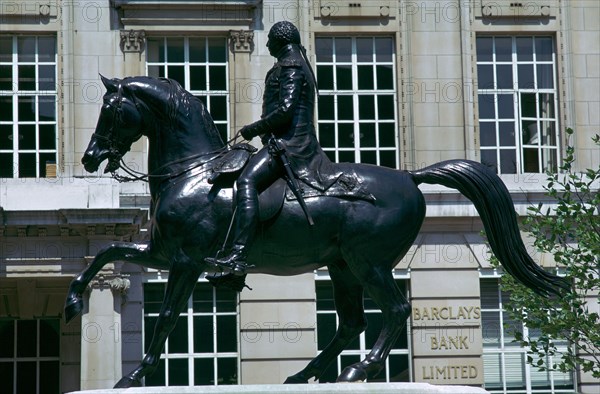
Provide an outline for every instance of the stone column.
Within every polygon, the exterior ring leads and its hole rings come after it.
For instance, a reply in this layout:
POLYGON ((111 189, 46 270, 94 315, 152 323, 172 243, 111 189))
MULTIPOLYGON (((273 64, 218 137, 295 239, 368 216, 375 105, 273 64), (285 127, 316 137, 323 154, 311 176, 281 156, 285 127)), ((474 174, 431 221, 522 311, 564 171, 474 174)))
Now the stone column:
POLYGON ((316 322, 315 284, 314 273, 283 278, 266 275, 248 275, 247 284, 254 290, 250 291, 244 290, 240 295, 240 324, 241 328, 240 347, 241 369, 241 384, 279 384, 284 382, 287 377, 301 370, 317 353, 317 345, 315 332, 316 322))
POLYGON ((81 390, 112 388, 121 377, 121 299, 129 286, 129 279, 113 274, 100 274, 97 280, 93 281, 88 290, 85 303, 88 306, 81 319, 81 390))

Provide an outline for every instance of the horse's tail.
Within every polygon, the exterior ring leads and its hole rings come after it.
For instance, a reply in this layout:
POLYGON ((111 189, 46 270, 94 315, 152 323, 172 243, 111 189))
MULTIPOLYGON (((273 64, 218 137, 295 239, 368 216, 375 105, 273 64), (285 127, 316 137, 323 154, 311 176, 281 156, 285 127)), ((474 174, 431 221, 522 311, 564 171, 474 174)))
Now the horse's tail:
POLYGON ((560 295, 562 291, 570 288, 569 282, 562 278, 545 271, 533 261, 527 252, 520 235, 513 203, 509 192, 503 182, 492 170, 478 162, 463 160, 451 160, 438 163, 420 170, 412 172, 416 183, 440 184, 457 190, 472 201, 482 219, 488 240, 492 250, 506 271, 523 284, 538 293, 546 295, 550 293, 560 295))

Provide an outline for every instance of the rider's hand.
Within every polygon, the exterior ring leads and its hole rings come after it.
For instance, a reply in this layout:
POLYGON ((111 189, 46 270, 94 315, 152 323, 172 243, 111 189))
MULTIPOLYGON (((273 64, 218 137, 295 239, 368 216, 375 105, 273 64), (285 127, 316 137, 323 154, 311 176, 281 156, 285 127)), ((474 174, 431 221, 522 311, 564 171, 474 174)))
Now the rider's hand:
POLYGON ((245 126, 240 130, 240 133, 244 139, 248 140, 252 140, 255 136, 255 134, 251 127, 245 126))

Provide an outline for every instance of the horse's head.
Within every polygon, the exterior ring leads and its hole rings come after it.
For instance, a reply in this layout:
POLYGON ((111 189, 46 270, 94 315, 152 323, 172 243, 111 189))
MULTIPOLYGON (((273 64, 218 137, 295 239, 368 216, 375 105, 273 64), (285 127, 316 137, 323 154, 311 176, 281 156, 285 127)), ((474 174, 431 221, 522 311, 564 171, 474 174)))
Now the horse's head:
POLYGON ((132 144, 142 136, 142 116, 129 90, 122 80, 114 79, 109 80, 101 75, 102 81, 107 90, 103 98, 103 103, 96 128, 82 159, 82 163, 87 172, 95 172, 103 161, 108 159, 108 164, 105 169, 104 173, 116 171, 123 155, 128 152, 132 144))

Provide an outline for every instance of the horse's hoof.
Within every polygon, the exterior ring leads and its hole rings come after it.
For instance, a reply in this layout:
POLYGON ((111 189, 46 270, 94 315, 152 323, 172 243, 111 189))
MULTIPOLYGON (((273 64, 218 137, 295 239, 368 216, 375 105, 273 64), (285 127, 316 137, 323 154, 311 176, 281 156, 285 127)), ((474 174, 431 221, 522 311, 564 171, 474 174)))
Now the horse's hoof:
POLYGON ((65 319, 66 323, 68 323, 78 316, 78 315, 82 313, 83 309, 83 302, 80 296, 76 296, 68 299, 65 305, 64 312, 65 319))
POLYGON ((339 382, 362 382, 366 381, 367 377, 367 373, 364 368, 354 365, 352 365, 345 368, 339 376, 336 381, 339 382))
POLYGON ((141 387, 141 383, 138 379, 133 379, 127 376, 125 376, 118 381, 113 388, 124 388, 137 387, 141 387))
POLYGON ((297 375, 294 375, 290 376, 285 380, 284 384, 307 384, 308 382, 308 380, 297 375))

